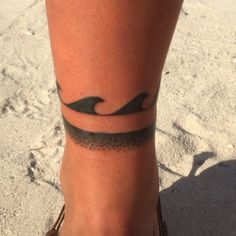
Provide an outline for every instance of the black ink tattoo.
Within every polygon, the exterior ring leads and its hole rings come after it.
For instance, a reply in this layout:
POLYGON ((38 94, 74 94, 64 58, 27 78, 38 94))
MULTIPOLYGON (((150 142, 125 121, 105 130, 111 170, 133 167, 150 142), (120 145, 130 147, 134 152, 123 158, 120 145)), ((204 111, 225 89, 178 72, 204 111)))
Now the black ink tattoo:
POLYGON ((80 129, 71 124, 63 117, 64 124, 67 132, 70 137, 75 143, 90 149, 99 150, 127 150, 134 149, 143 144, 153 137, 155 132, 155 125, 154 123, 147 127, 139 130, 128 132, 114 133, 96 132, 92 132, 80 129))
MULTIPOLYGON (((125 150, 134 149, 145 143, 153 137, 155 132, 155 123, 153 123, 149 126, 145 128, 138 130, 123 132, 114 133, 102 132, 93 132, 81 129, 73 125, 63 117, 65 128, 67 132, 70 137, 75 143, 87 148, 97 150, 125 150)), ((59 84, 57 82, 57 88, 59 97, 62 103, 69 108, 75 111, 92 115, 101 116, 109 116, 128 115, 134 113, 145 111, 150 109, 156 104, 158 93, 158 89, 155 96, 151 103, 147 108, 143 108, 143 104, 145 99, 149 97, 149 93, 141 93, 135 97, 129 102, 125 105, 116 111, 112 113, 108 114, 100 114, 96 112, 95 107, 98 103, 105 102, 102 98, 93 96, 83 98, 79 100, 68 104, 63 101, 60 95, 62 90, 59 84)))
POLYGON ((144 92, 145 93, 141 93, 135 97, 129 102, 121 108, 118 110, 112 113, 108 114, 100 114, 95 111, 95 107, 97 103, 105 102, 102 98, 94 96, 86 97, 79 100, 75 102, 67 104, 68 103, 64 103, 60 95, 60 93, 62 90, 59 84, 57 83, 58 94, 61 101, 64 105, 71 109, 75 111, 92 115, 107 116, 124 115, 128 115, 134 113, 145 111, 146 111, 152 108, 155 104, 157 100, 158 93, 158 89, 149 107, 145 108, 142 106, 145 99, 149 97, 149 94, 144 92))

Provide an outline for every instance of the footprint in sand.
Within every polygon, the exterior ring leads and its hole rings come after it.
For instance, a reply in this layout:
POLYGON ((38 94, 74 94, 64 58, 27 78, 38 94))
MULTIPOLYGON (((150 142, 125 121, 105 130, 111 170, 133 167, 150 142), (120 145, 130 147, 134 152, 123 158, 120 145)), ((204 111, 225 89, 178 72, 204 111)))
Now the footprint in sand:
POLYGON ((177 128, 183 132, 186 132, 193 135, 204 138, 208 138, 212 133, 206 129, 206 128, 199 119, 198 117, 197 117, 193 114, 186 114, 188 115, 184 116, 177 122, 179 124, 175 124, 175 128, 177 128))
POLYGON ((231 13, 236 13, 236 4, 235 0, 200 0, 198 1, 204 5, 208 6, 217 10, 220 10, 225 11, 231 13))

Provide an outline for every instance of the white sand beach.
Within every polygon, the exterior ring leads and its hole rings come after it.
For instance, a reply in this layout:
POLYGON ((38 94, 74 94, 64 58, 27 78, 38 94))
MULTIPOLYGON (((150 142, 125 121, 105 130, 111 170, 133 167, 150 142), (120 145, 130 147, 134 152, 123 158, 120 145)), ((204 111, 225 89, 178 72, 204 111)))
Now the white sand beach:
MULTIPOLYGON (((156 139, 157 155, 159 162, 161 195, 163 216, 167 224, 170 236, 236 236, 236 0, 186 0, 184 4, 164 69, 157 109, 156 139)), ((55 81, 48 31, 44 0, 0 0, 0 162, 0 236, 43 236, 53 223, 63 203, 58 176, 64 141, 64 133, 55 81)))

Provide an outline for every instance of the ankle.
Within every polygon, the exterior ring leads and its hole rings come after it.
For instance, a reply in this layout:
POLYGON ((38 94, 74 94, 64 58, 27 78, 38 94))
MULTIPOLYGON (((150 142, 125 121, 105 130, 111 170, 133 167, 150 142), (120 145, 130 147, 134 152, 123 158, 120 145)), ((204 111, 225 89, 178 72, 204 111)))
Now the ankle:
POLYGON ((130 235, 141 236, 153 236, 153 232, 155 213, 155 207, 158 190, 158 178, 154 148, 150 145, 136 152, 129 152, 125 153, 119 152, 112 152, 102 155, 98 152, 91 153, 87 150, 83 152, 77 149, 68 148, 64 156, 61 168, 61 174, 60 178, 65 200, 66 210, 66 215, 61 236, 68 236, 87 235, 91 236, 95 235, 132 236, 130 235))
POLYGON ((155 213, 154 210, 151 214, 151 211, 148 215, 144 215, 140 217, 127 217, 127 214, 120 215, 108 213, 107 214, 98 212, 93 212, 93 214, 89 213, 90 214, 78 214, 78 213, 73 216, 71 216, 69 212, 66 212, 66 216, 65 221, 63 227, 61 236, 67 235, 74 236, 80 235, 89 236, 95 235, 98 236, 104 236, 108 235, 117 236, 129 236, 133 235, 138 236, 153 236, 155 221, 155 213))

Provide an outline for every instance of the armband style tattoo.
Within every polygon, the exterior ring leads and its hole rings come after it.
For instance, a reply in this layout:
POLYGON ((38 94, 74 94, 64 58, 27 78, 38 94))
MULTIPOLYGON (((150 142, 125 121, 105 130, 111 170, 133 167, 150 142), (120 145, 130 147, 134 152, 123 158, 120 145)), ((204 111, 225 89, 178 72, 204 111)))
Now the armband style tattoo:
POLYGON ((142 129, 129 132, 114 133, 92 132, 86 131, 76 127, 71 124, 63 117, 64 124, 66 129, 68 133, 71 138, 75 143, 87 148, 91 149, 102 150, 128 150, 133 149, 139 146, 144 143, 152 137, 153 137, 155 130, 155 123, 151 124, 149 127, 142 129))
MULTIPOLYGON (((147 141, 154 136, 155 130, 155 123, 150 124, 148 127, 138 130, 123 132, 110 133, 108 132, 95 132, 87 131, 77 127, 72 124, 63 116, 63 120, 65 128, 67 132, 70 137, 75 143, 87 148, 91 149, 100 150, 123 150, 132 149, 136 148, 147 141)), ((157 98, 158 90, 150 105, 146 108, 142 107, 144 100, 150 95, 147 93, 141 93, 135 97, 129 102, 125 105, 116 111, 110 114, 100 114, 96 112, 95 107, 97 103, 104 102, 103 98, 91 96, 83 98, 77 101, 68 104, 63 101, 60 95, 62 90, 59 84, 57 82, 57 88, 59 97, 62 103, 68 108, 75 111, 80 113, 84 113, 89 115, 102 116, 114 116, 129 115, 135 113, 146 111, 150 109, 155 105, 157 98)))
POLYGON ((59 84, 57 83, 58 94, 61 101, 65 106, 75 111, 92 115, 106 116, 127 115, 134 113, 145 111, 146 111, 152 108, 155 104, 157 99, 158 91, 156 93, 153 100, 150 105, 146 108, 143 108, 142 105, 145 99, 149 97, 149 94, 144 92, 145 93, 141 93, 135 97, 129 102, 125 105, 116 111, 110 114, 100 114, 95 111, 95 107, 98 103, 105 102, 102 98, 94 96, 86 97, 74 102, 68 104, 64 102, 63 101, 60 95, 60 93, 62 90, 59 84))

